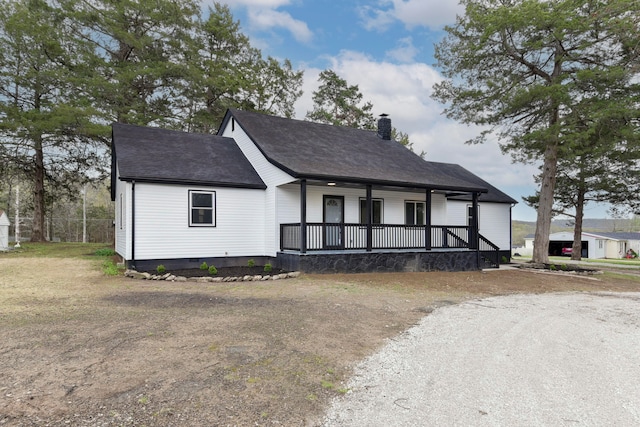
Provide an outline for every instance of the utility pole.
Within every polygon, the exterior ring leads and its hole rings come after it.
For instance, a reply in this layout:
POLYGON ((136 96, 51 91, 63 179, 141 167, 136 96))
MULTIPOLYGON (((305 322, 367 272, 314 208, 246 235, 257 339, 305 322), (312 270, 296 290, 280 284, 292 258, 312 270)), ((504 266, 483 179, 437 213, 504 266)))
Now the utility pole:
POLYGON ((83 243, 87 243, 87 236, 86 217, 86 196, 87 188, 85 183, 82 192, 83 190, 83 243))
POLYGON ((20 248, 20 228, 19 207, 20 198, 19 195, 19 187, 17 184, 16 189, 16 201, 15 210, 16 208, 15 215, 15 239, 16 241, 15 248, 20 248))

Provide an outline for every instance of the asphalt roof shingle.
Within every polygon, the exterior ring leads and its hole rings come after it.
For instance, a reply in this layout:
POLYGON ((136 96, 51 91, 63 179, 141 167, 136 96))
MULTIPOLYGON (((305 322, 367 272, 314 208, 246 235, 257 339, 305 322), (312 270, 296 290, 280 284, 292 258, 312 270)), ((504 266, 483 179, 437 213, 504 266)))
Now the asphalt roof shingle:
POLYGON ((130 180, 197 185, 210 185, 264 189, 266 186, 233 139, 214 135, 189 133, 156 128, 114 123, 112 127, 113 155, 117 162, 120 178, 126 181, 130 180))
POLYGON ((371 131, 284 118, 246 111, 231 109, 227 113, 220 128, 224 129, 229 120, 234 119, 254 142, 269 161, 297 178, 325 179, 385 185, 455 191, 490 192, 481 196, 481 200, 511 203, 517 202, 459 165, 426 161, 397 142, 380 138, 375 131, 371 131))

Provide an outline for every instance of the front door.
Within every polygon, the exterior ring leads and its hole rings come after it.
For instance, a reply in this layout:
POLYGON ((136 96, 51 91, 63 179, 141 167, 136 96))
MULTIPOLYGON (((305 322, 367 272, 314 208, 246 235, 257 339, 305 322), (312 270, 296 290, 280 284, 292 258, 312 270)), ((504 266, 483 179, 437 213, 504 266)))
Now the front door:
POLYGON ((324 207, 323 211, 324 225, 324 249, 343 249, 343 243, 344 211, 344 197, 340 196, 324 196, 324 207))

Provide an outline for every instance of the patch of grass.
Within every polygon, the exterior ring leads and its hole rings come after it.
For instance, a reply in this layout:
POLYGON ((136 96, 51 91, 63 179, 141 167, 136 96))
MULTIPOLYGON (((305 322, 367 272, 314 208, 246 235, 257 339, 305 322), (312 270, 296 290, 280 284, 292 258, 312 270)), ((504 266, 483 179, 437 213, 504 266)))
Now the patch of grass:
POLYGON ((324 380, 322 380, 321 384, 322 388, 326 389, 331 390, 335 388, 334 384, 330 381, 324 380))
POLYGON ((638 276, 633 274, 617 273, 604 271, 602 276, 613 279, 619 279, 617 280, 623 279, 629 281, 636 282, 640 283, 640 276, 638 276))
POLYGON ((7 252, 0 253, 0 257, 10 257, 31 258, 35 257, 39 258, 43 257, 52 258, 80 258, 89 259, 95 255, 98 250, 104 249, 104 243, 48 242, 41 243, 23 242, 20 247, 7 252))
POLYGON ((112 276, 116 276, 120 274, 120 270, 118 268, 112 261, 108 260, 107 260, 103 262, 102 266, 102 270, 105 275, 112 276))
POLYGON ((97 249, 94 253, 95 256, 106 256, 104 257, 114 256, 116 253, 113 249, 109 248, 99 248, 101 249, 97 249))

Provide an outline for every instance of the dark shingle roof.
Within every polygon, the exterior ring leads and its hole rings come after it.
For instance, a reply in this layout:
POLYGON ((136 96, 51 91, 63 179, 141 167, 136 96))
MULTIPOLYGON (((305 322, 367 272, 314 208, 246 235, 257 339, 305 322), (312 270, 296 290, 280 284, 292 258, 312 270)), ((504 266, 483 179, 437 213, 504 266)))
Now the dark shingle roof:
POLYGON ((156 128, 114 123, 112 127, 112 160, 117 163, 120 179, 127 181, 156 182, 195 185, 208 185, 264 189, 266 186, 233 139, 214 135, 189 133, 156 128))
MULTIPOLYGON (((458 165, 452 164, 450 167, 450 173, 457 176, 461 179, 476 183, 488 189, 487 193, 481 193, 478 199, 481 202, 506 203, 512 204, 513 203, 517 203, 517 201, 505 193, 495 187, 462 167, 458 165)), ((470 195, 466 194, 465 195, 453 196, 449 199, 456 200, 470 201, 471 199, 470 195)))
POLYGON ((462 191, 487 191, 488 187, 485 182, 459 166, 442 163, 427 162, 394 140, 384 140, 377 136, 377 132, 290 119, 232 109, 228 111, 220 128, 223 129, 233 117, 271 163, 297 178, 322 179, 380 185, 462 191))

